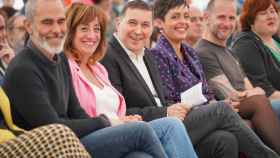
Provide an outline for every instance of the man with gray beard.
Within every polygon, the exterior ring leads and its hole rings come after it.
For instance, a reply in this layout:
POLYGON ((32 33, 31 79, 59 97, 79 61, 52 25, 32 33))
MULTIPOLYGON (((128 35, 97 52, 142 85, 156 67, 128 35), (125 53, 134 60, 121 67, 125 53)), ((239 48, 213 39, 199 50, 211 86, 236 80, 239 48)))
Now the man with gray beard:
POLYGON ((16 124, 22 128, 29 130, 39 126, 55 123, 64 124, 74 131, 89 153, 96 158, 105 157, 116 158, 128 156, 135 158, 135 155, 145 155, 146 157, 165 158, 165 153, 159 139, 153 130, 147 123, 141 122, 132 123, 111 127, 112 121, 102 114, 94 118, 90 118, 81 107, 76 97, 72 84, 70 72, 66 57, 61 53, 63 46, 66 32, 65 13, 65 9, 61 0, 28 0, 26 7, 26 18, 25 27, 30 37, 30 39, 25 47, 11 62, 7 70, 3 85, 4 90, 11 101, 13 117, 16 124))
POLYGON ((95 130, 106 127, 106 119, 102 118, 98 118, 95 120, 88 117, 81 108, 75 96, 69 76, 69 69, 65 58, 61 53, 63 49, 64 40, 66 32, 65 11, 63 4, 60 0, 29 0, 26 10, 26 16, 25 27, 30 37, 28 43, 19 54, 11 62, 7 70, 3 85, 3 88, 11 102, 14 120, 18 126, 28 130, 43 125, 53 123, 59 123, 64 124, 71 128, 76 134, 80 138, 90 133, 95 130))

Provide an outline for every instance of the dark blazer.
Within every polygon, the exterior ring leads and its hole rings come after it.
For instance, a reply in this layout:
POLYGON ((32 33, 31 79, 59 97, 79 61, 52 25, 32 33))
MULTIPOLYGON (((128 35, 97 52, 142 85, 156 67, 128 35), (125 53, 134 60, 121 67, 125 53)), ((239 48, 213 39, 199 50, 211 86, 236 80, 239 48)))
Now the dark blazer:
POLYGON ((161 101, 164 107, 157 107, 156 102, 152 94, 144 80, 139 72, 136 67, 131 60, 116 38, 114 37, 110 40, 107 52, 101 63, 105 66, 108 71, 110 80, 112 84, 124 97, 126 102, 127 108, 127 114, 138 114, 142 116, 145 121, 149 121, 158 118, 166 116, 166 111, 167 109, 165 105, 167 105, 166 101, 165 101, 163 92, 164 92, 162 85, 161 85, 159 73, 156 66, 154 65, 153 58, 146 49, 144 59, 144 60, 152 80, 154 86, 161 101))

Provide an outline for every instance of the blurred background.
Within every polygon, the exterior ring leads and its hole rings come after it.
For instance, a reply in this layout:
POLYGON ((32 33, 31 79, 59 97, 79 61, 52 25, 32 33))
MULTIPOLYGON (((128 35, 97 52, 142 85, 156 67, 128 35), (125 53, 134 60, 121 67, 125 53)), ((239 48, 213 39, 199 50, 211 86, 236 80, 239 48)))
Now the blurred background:
MULTIPOLYGON (((209 0, 188 0, 193 2, 192 3, 192 4, 200 8, 200 9, 204 9, 206 6, 209 0)), ((14 1, 14 3, 13 7, 18 10, 20 10, 23 6, 23 0, 0 0, 0 6, 4 5, 3 4, 3 1, 14 1)), ((240 8, 244 0, 236 0, 236 4, 237 3, 240 8)), ((280 1, 280 0, 275 0, 279 3, 280 1)))
MULTIPOLYGON (((24 1, 27 1, 25 0, 0 0, 0 7, 2 7, 4 3, 8 3, 13 4, 13 8, 17 10, 19 10, 23 7, 24 3, 24 1)), ((206 6, 209 0, 186 0, 192 3, 192 5, 196 6, 201 9, 203 10, 206 6)), ((242 5, 244 0, 236 0, 237 5, 239 9, 240 9, 242 5)), ((128 1, 126 0, 113 0, 111 1, 116 1, 120 2, 119 8, 120 6, 121 8, 121 2, 128 1)), ((276 0, 277 3, 280 4, 280 0, 276 0)), ((145 1, 151 2, 154 0, 146 0, 145 1)), ((74 1, 76 0, 72 0, 70 1, 74 1)))
POLYGON ((0 6, 4 5, 3 4, 3 1, 12 1, 10 2, 14 1, 14 3, 13 7, 18 10, 20 10, 23 6, 23 0, 0 0, 0 6))
MULTIPOLYGON (((199 7, 200 8, 204 8, 205 6, 208 2, 208 0, 192 0, 194 4, 195 5, 199 7)), ((18 10, 20 10, 23 6, 23 0, 6 0, 9 1, 14 1, 14 5, 13 7, 18 10)), ((0 6, 4 5, 3 4, 3 1, 6 1, 4 0, 0 0, 0 6)))

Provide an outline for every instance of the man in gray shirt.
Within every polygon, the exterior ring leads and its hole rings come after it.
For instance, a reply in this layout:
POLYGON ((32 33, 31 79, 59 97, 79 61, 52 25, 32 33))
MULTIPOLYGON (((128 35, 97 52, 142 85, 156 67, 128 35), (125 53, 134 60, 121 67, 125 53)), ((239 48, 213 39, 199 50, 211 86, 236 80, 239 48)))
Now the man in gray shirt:
MULTIPOLYGON (((207 80, 209 84, 214 91, 217 99, 224 99, 229 97, 238 91, 246 91, 246 85, 247 79, 242 70, 237 60, 236 60, 225 46, 219 45, 206 38, 202 38, 195 47, 197 51, 203 66, 203 69, 206 75, 207 80)), ((247 88, 250 89, 252 88, 247 88)))
POLYGON ((234 9, 230 8, 223 7, 222 9, 216 10, 212 9, 210 10, 208 9, 206 13, 206 27, 203 35, 201 40, 196 44, 195 48, 199 56, 202 63, 204 72, 209 83, 215 89, 219 91, 218 99, 222 99, 230 97, 240 97, 258 95, 262 95, 266 93, 262 89, 258 87, 254 88, 248 79, 244 74, 238 62, 232 55, 226 47, 226 41, 233 31, 236 26, 236 12, 230 13, 228 9, 234 9), (223 20, 218 16, 223 16, 224 20, 223 20))
POLYGON ((226 41, 235 28, 236 22, 236 7, 233 0, 221 1, 223 0, 211 0, 208 5, 205 14, 206 25, 204 33, 201 40, 197 44, 195 48, 200 58, 205 73, 210 86, 213 88, 217 95, 218 99, 222 99, 226 98, 232 101, 237 101, 240 103, 235 106, 239 111, 241 117, 250 121, 252 125, 256 130, 256 132, 264 141, 268 145, 280 154, 280 138, 278 135, 280 131, 280 123, 272 109, 270 103, 263 90, 258 87, 253 87, 249 80, 244 74, 238 63, 226 47, 226 41))

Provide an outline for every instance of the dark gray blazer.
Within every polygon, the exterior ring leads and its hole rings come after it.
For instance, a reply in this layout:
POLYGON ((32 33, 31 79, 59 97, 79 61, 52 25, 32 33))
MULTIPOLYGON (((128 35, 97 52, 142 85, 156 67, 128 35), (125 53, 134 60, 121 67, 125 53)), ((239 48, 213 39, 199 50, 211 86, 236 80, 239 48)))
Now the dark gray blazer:
POLYGON ((163 88, 161 84, 159 73, 156 66, 153 61, 153 57, 149 53, 147 50, 145 51, 144 60, 152 80, 153 84, 162 103, 165 107, 157 107, 156 102, 152 94, 144 80, 139 72, 135 66, 132 62, 127 54, 118 41, 114 36, 109 43, 107 52, 101 63, 105 66, 108 71, 110 80, 112 84, 124 97, 126 102, 127 108, 127 114, 138 114, 142 116, 145 121, 149 121, 158 118, 166 116, 167 104, 164 98, 164 92, 163 88))

